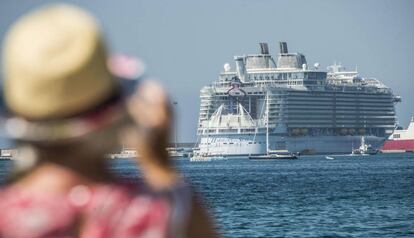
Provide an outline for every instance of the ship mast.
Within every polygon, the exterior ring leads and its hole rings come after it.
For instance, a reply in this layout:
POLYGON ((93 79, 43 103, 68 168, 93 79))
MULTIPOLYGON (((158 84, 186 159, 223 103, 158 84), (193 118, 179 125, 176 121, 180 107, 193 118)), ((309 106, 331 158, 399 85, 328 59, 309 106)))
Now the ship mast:
POLYGON ((266 154, 269 154, 269 111, 268 94, 268 90, 266 93, 266 112, 265 110, 266 118, 266 154))

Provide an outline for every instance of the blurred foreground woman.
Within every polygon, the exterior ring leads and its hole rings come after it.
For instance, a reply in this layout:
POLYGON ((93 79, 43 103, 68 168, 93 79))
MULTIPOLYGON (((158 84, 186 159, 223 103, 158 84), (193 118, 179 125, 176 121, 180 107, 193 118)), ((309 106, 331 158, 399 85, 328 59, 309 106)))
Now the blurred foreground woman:
MULTIPOLYGON (((178 214, 170 201, 161 191, 175 190, 174 182, 160 183, 154 177, 161 176, 161 181, 176 181, 176 175, 171 171, 165 174, 162 164, 147 164, 143 169, 149 184, 153 184, 158 192, 142 192, 137 185, 122 183, 108 172, 104 156, 118 146, 119 134, 131 122, 123 102, 123 94, 118 83, 110 73, 106 65, 107 56, 101 34, 94 19, 84 11, 75 7, 66 5, 53 5, 34 11, 18 20, 9 31, 4 42, 3 53, 3 92, 10 114, 5 124, 5 128, 10 137, 14 138, 19 148, 15 171, 9 183, 0 190, 0 237, 20 237, 24 238, 37 237, 117 237, 121 238, 136 237, 175 237, 196 234, 197 226, 190 221, 184 232, 180 232, 179 226, 184 226, 180 220, 174 220, 173 214, 178 214)), ((199 209, 189 212, 199 224, 205 238, 213 235, 206 216, 199 209)), ((148 153, 155 153, 156 147, 146 149, 148 153)))

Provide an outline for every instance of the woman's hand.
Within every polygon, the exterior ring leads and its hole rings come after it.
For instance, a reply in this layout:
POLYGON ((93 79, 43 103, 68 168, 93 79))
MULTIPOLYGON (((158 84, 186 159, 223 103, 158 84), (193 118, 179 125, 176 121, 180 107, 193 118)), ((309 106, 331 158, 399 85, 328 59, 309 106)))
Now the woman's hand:
POLYGON ((172 114, 168 98, 164 90, 158 83, 151 81, 147 81, 142 83, 129 101, 127 105, 129 112, 136 125, 134 129, 128 131, 129 144, 136 148, 139 155, 137 159, 145 178, 150 186, 156 189, 163 189, 171 186, 177 181, 177 175, 171 163, 168 153, 166 149, 169 143, 172 118, 172 114))

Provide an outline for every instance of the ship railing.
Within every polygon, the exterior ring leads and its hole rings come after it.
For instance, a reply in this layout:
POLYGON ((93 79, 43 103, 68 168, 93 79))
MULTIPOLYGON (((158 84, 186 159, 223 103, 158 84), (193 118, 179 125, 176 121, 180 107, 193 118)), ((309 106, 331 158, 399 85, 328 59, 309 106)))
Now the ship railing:
POLYGON ((371 85, 367 85, 349 84, 345 84, 347 85, 341 84, 330 84, 326 85, 327 90, 328 89, 332 89, 337 91, 346 92, 352 92, 359 91, 357 92, 376 93, 392 93, 392 90, 389 88, 384 87, 383 89, 381 86, 381 88, 371 85))

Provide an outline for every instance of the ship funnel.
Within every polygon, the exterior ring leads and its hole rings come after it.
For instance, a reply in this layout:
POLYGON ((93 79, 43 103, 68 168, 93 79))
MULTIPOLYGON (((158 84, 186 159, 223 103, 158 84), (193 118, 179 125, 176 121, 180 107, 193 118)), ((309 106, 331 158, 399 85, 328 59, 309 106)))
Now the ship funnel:
POLYGON ((285 42, 279 42, 280 49, 280 53, 283 54, 287 54, 288 52, 287 43, 285 42))
POLYGON ((261 54, 269 54, 268 44, 266 43, 259 43, 260 45, 261 50, 261 54))
POLYGON ((246 57, 240 56, 235 56, 234 58, 236 65, 237 76, 239 77, 242 82, 245 82, 246 70, 244 59, 246 57))

